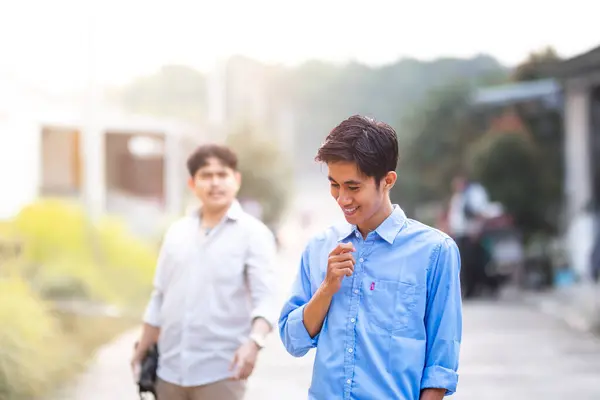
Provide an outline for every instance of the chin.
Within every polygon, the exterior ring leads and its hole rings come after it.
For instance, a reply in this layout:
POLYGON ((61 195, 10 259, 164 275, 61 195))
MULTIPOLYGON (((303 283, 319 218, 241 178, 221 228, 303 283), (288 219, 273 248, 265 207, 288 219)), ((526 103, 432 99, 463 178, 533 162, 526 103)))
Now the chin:
POLYGON ((209 209, 217 210, 219 209, 230 206, 232 202, 232 200, 225 199, 222 199, 218 200, 207 201, 203 204, 209 209))
POLYGON ((358 225, 360 221, 360 213, 356 213, 352 215, 348 215, 342 211, 343 214, 346 221, 351 224, 356 225, 358 225))

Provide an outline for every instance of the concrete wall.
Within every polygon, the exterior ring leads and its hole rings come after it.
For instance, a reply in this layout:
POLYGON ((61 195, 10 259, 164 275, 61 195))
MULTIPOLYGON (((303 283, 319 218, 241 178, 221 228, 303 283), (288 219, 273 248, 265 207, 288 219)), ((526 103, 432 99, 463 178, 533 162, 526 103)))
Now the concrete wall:
POLYGON ((75 130, 66 128, 44 128, 41 132, 41 179, 40 188, 42 194, 55 195, 78 195, 81 187, 80 184, 81 169, 79 151, 78 145, 79 141, 79 132, 75 130))
POLYGON ((41 144, 39 132, 40 127, 33 121, 21 118, 17 116, 5 115, 0 118, 0 185, 1 189, 0 202, 0 219, 9 218, 19 211, 24 205, 34 200, 37 196, 40 181, 41 159, 40 155, 41 149, 41 144))
POLYGON ((592 190, 591 156, 590 145, 591 124, 590 111, 590 87, 600 83, 600 76, 570 79, 565 84, 565 108, 564 112, 565 136, 565 190, 568 222, 566 236, 567 243, 571 265, 579 276, 585 278, 589 276, 590 256, 595 233, 595 216, 593 211, 590 207, 593 199, 592 190))

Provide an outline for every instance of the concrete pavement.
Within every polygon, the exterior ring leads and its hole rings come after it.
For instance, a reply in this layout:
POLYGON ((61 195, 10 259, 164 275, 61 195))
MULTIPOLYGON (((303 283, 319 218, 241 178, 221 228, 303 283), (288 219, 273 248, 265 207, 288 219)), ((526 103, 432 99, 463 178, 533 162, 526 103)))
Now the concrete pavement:
POLYGON ((561 321, 519 302, 503 301, 469 302, 464 305, 464 334, 461 354, 460 381, 456 399, 515 400, 528 399, 560 400, 574 398, 581 400, 600 399, 600 342, 597 337, 574 330, 561 321))
MULTIPOLYGON (((597 338, 571 329, 562 323, 529 307, 506 301, 465 303, 464 339, 461 355, 460 380, 458 391, 453 397, 458 400, 528 400, 532 399, 559 400, 574 398, 578 400, 600 400, 600 343, 597 338)), ((286 354, 276 335, 272 335, 267 350, 262 354, 254 374, 249 383, 247 400, 305 400, 310 379, 313 353, 299 360, 286 354)), ((124 400, 136 398, 135 388, 132 384, 127 364, 132 342, 138 332, 130 332, 100 351, 96 360, 71 390, 56 398, 63 400, 124 400)))

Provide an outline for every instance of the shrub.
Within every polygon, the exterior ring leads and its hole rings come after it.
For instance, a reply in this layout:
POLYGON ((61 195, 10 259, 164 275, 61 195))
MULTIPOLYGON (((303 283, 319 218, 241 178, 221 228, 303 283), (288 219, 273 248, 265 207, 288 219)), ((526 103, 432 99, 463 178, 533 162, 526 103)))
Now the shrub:
POLYGON ((0 223, 0 349, 0 398, 13 400, 30 399, 46 394, 77 372, 99 346, 138 322, 138 318, 117 318, 95 314, 85 315, 60 310, 56 301, 83 300, 84 310, 93 309, 91 302, 122 306, 129 315, 137 316, 150 291, 157 250, 153 245, 145 243, 134 236, 115 218, 106 218, 93 224, 79 206, 66 202, 48 199, 36 202, 24 208, 13 220, 0 223))
POLYGON ((57 379, 63 374, 71 357, 65 342, 61 337, 59 327, 57 323, 40 297, 35 294, 21 278, 14 277, 0 279, 0 292, 2 296, 0 302, 0 398, 5 398, 13 400, 30 399, 40 395, 57 379))
POLYGON ((93 225, 79 206, 58 200, 42 200, 24 208, 12 222, 12 235, 23 244, 23 254, 20 263, 21 274, 45 298, 53 299, 76 298, 116 304, 129 307, 137 306, 149 294, 156 257, 156 248, 133 236, 119 220, 108 217, 93 225))

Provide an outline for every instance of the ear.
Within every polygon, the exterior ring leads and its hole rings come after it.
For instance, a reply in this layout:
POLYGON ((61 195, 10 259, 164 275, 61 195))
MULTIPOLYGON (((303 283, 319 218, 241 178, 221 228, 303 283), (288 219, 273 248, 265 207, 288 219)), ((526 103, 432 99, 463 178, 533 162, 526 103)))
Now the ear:
POLYGON ((242 181, 242 177, 240 172, 239 171, 235 171, 234 174, 235 179, 238 185, 238 189, 241 185, 242 181))
POLYGON ((187 183, 188 187, 190 190, 194 190, 195 188, 195 181, 194 177, 189 176, 187 183))
POLYGON ((394 186, 397 180, 397 175, 395 171, 389 171, 386 175, 383 180, 384 185, 384 189, 388 191, 394 186))

